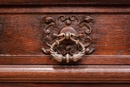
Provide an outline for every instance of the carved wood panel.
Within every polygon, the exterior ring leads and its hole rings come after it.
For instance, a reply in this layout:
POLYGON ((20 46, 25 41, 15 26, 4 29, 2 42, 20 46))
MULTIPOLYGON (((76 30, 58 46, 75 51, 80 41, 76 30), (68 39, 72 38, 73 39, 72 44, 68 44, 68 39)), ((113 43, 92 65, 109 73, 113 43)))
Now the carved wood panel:
MULTIPOLYGON (((42 23, 43 31, 43 43, 47 46, 44 48, 42 48, 42 50, 45 54, 49 54, 52 53, 50 47, 51 49, 51 46, 56 40, 60 40, 58 39, 63 37, 60 34, 64 33, 66 35, 67 32, 72 33, 72 39, 73 38, 75 39, 73 43, 73 40, 67 39, 63 40, 61 44, 52 48, 58 52, 53 52, 53 54, 56 58, 61 56, 64 55, 66 56, 63 60, 67 60, 68 61, 66 62, 72 61, 70 60, 77 61, 83 54, 84 56, 84 53, 78 52, 81 51, 83 49, 85 49, 85 54, 90 54, 94 51, 94 48, 90 47, 92 42, 90 35, 92 31, 92 27, 91 29, 90 22, 91 24, 93 20, 90 16, 86 16, 70 15, 64 15, 58 16, 55 15, 51 16, 47 16, 43 17, 42 23), (78 40, 79 41, 84 45, 82 45, 76 44, 78 40), (68 57, 72 59, 67 59, 67 56, 67 55, 71 57, 68 57), (76 58, 74 59, 73 60, 74 55, 76 58), (61 54, 63 55, 59 55, 60 54, 61 54), (76 59, 77 57, 78 59, 76 59)), ((70 38, 71 36, 67 36, 67 38, 70 38)), ((62 60, 59 60, 60 58, 57 60, 61 62, 62 60)))
MULTIPOLYGON (((50 13, 46 14, 37 14, 37 12, 33 12, 36 14, 28 14, 26 10, 24 8, 24 12, 20 10, 19 14, 10 14, 13 13, 8 10, 12 10, 12 8, 8 8, 5 12, 9 14, 0 14, 1 21, 0 21, 2 25, 0 33, 1 33, 0 40, 0 64, 51 64, 59 64, 52 59, 51 60, 52 57, 45 54, 41 51, 41 47, 50 48, 46 46, 46 45, 43 41, 44 36, 43 31, 43 18, 47 16, 54 17, 52 18, 56 19, 61 16, 66 15, 78 16, 79 20, 86 16, 89 16, 94 20, 87 24, 92 27, 92 33, 88 35, 91 36, 92 40, 90 47, 93 46, 97 49, 91 55, 87 55, 83 57, 83 60, 74 64, 130 64, 129 58, 130 50, 129 51, 130 45, 129 37, 130 35, 130 31, 129 23, 130 15, 124 14, 112 14, 110 15, 109 9, 106 11, 109 11, 105 14, 101 12, 99 12, 103 14, 84 14, 86 13, 80 14, 76 13, 71 14, 67 13, 68 14, 63 14, 59 13, 59 14, 54 13, 54 14, 50 13), (24 14, 25 10, 27 14, 24 14), (120 55, 121 56, 116 56, 116 55, 120 55), (23 19, 25 20, 20 20, 23 19)), ((16 11, 13 11, 16 13, 19 8, 18 7, 16 11)), ((121 9, 116 9, 117 11, 121 11, 121 9)), ((43 9, 39 11, 42 13, 43 9)), ((96 10, 101 11, 100 9, 95 10, 98 11, 96 10)), ((30 9, 31 11, 31 8, 27 8, 30 9)), ((97 8, 92 8, 95 9, 97 8)), ((127 9, 122 9, 125 10, 127 9)))

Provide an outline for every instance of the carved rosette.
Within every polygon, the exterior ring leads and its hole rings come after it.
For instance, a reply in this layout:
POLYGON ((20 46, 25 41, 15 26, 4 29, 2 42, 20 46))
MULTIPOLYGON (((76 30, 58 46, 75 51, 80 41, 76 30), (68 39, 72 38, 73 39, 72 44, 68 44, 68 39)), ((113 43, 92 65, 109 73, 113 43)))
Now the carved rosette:
MULTIPOLYGON (((94 50, 95 49, 90 47, 90 46, 92 42, 92 40, 90 36, 89 35, 91 34, 92 30, 89 24, 92 22, 92 18, 89 16, 84 16, 80 17, 71 15, 67 15, 63 16, 47 16, 43 17, 42 23, 43 33, 43 43, 45 46, 46 47, 42 47, 42 50, 44 54, 50 54, 51 52, 51 45, 55 43, 55 41, 60 39, 64 37, 58 35, 63 33, 65 34, 69 32, 70 33, 75 35, 73 37, 73 35, 67 38, 71 38, 70 37, 76 40, 76 41, 80 41, 84 46, 85 50, 85 54, 87 55, 92 53, 94 50)), ((66 56, 68 55, 73 57, 75 55, 73 54, 79 53, 82 49, 82 48, 79 44, 75 44, 77 43, 69 39, 64 39, 60 44, 56 45, 53 49, 57 54, 62 54, 60 55, 66 56)), ((70 57, 69 61, 66 57, 60 60, 62 61, 59 62, 65 62, 67 63, 72 62, 76 62, 79 60, 75 61, 70 57)))

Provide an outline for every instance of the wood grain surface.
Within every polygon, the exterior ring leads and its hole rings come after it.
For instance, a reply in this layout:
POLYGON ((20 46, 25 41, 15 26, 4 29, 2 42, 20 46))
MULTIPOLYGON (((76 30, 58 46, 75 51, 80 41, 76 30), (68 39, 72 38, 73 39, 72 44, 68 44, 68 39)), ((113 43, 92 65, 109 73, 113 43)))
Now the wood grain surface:
POLYGON ((129 87, 130 85, 130 84, 125 84, 121 83, 123 84, 119 83, 118 84, 116 83, 117 84, 113 83, 115 84, 102 83, 98 83, 92 84, 94 83, 89 84, 91 83, 85 84, 58 84, 54 83, 56 84, 53 83, 49 84, 45 83, 47 84, 43 83, 0 83, 0 87, 117 87, 115 86, 120 87, 129 87))
POLYGON ((97 0, 99 1, 95 0, 79 0, 81 1, 77 0, 61 0, 63 1, 59 0, 54 0, 56 1, 50 0, 1 0, 0 3, 0 5, 79 5, 77 6, 82 5, 129 5, 130 3, 130 1, 128 0, 112 0, 114 1, 110 0, 97 0))
MULTIPOLYGON (((54 15, 55 16, 56 14, 13 14, 0 14, 0 20, 1 24, 0 35, 1 33, 0 40, 1 40, 0 45, 0 54, 20 55, 36 55, 43 54, 41 50, 42 47, 44 47, 43 43, 42 25, 42 18, 47 15, 48 16, 54 15)), ((92 54, 95 55, 129 55, 130 53, 130 27, 129 22, 130 24, 130 15, 126 14, 83 14, 77 14, 80 16, 85 15, 89 15, 93 18, 94 22, 95 23, 91 23, 92 31, 91 35, 93 43, 92 44, 96 49, 96 51, 92 54)), ((56 15, 62 16, 62 14, 58 14, 56 15)), ((70 14, 65 14, 68 15, 70 14)))
MULTIPOLYGON (((60 65, 64 65, 66 64, 56 62, 51 56, 39 55, 1 55, 0 58, 0 65, 23 65, 21 64, 25 65, 23 64, 27 65, 31 65, 35 64, 34 65, 38 64, 43 65, 58 65, 56 64, 60 65)), ((70 63, 71 66, 71 64, 78 65, 84 65, 88 64, 87 65, 91 64, 92 66, 92 64, 96 65, 100 64, 98 65, 106 65, 104 64, 109 65, 129 65, 130 63, 130 56, 128 55, 91 55, 87 56, 84 56, 82 60, 76 63, 70 63)))
POLYGON ((130 85, 130 42, 130 0, 87 0, 27 0, 0 0, 0 87, 60 87, 117 87, 129 87, 130 85), (96 48, 95 52, 88 56, 84 56, 82 60, 77 63, 72 63, 67 65, 58 63, 56 61, 52 60, 51 56, 43 54, 40 47, 45 47, 43 40, 43 32, 42 21, 43 17, 48 16, 52 16, 56 19, 56 16, 62 16, 65 15, 89 16, 93 19, 93 22, 89 24, 92 28, 91 39, 92 37, 92 47, 96 48))
POLYGON ((106 65, 75 65, 55 65, 56 66, 52 65, 0 65, 0 82, 45 82, 62 83, 87 83, 85 82, 98 83, 106 82, 113 83, 126 83, 130 82, 130 66, 128 65, 110 65, 112 66, 106 65))
POLYGON ((0 83, 0 87, 117 87, 115 86, 120 87, 129 87, 130 85, 130 84, 125 84, 121 83, 123 84, 120 83, 116 84, 118 83, 114 84, 110 84, 106 83, 107 84, 103 83, 99 83, 91 84, 93 83, 89 84, 91 83, 85 84, 55 84, 54 83, 52 84, 53 83, 49 84, 45 83, 47 84, 43 83, 0 83))

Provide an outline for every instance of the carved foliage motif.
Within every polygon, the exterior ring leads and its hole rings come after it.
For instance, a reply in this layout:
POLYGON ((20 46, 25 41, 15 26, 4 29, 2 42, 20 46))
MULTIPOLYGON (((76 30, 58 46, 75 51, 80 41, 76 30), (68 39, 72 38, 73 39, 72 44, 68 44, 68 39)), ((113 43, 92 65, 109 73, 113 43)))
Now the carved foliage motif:
MULTIPOLYGON (((89 16, 84 16, 80 17, 73 15, 75 16, 71 15, 65 15, 61 16, 56 16, 56 17, 51 16, 47 16, 43 17, 42 23, 43 31, 43 44, 46 46, 41 50, 46 54, 50 54, 50 46, 54 43, 56 39, 61 37, 56 37, 61 33, 68 32, 68 31, 76 34, 79 37, 74 37, 74 38, 79 40, 84 46, 86 50, 85 49, 85 54, 89 54, 93 52, 94 50, 94 48, 91 48, 90 45, 92 42, 92 40, 90 36, 89 35, 91 34, 92 30, 89 24, 92 22, 92 18, 89 16)), ((79 50, 80 52, 81 47, 76 45, 77 44, 70 42, 72 41, 64 41, 63 44, 61 44, 57 47, 55 49, 57 52, 63 55, 66 55, 64 54, 69 53, 71 55, 75 54, 73 53, 78 53, 79 50)))

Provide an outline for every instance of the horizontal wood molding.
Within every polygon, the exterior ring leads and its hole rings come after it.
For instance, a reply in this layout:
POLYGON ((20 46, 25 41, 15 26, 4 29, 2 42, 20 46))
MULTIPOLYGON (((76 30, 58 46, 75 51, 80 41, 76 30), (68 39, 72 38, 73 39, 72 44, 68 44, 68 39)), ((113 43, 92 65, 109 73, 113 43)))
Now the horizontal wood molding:
MULTIPOLYGON (((12 64, 14 65, 19 64, 17 65, 26 64, 30 64, 28 65, 35 64, 40 64, 45 65, 45 64, 49 65, 54 64, 61 64, 57 62, 50 57, 52 56, 38 55, 1 55, 0 58, 0 65, 12 65, 12 64)), ((77 63, 73 63, 77 65, 82 64, 80 65, 84 64, 82 65, 87 64, 99 64, 103 65, 105 64, 112 65, 110 64, 119 65, 129 65, 130 63, 130 55, 91 55, 87 56, 83 56, 85 57, 80 61, 77 63)))
POLYGON ((104 14, 109 13, 116 13, 114 14, 119 13, 130 13, 130 7, 128 6, 119 7, 113 6, 109 7, 105 6, 93 6, 95 7, 91 6, 81 6, 77 7, 79 6, 74 7, 70 6, 53 6, 55 7, 51 6, 36 6, 29 8, 31 7, 21 6, 10 6, 12 7, 8 6, 1 6, 0 9, 0 13, 3 14, 3 13, 6 14, 10 14, 8 13, 12 14, 15 13, 13 14, 21 13, 25 14, 30 13, 34 13, 32 14, 39 13, 106 13, 104 14))
POLYGON ((3 87, 129 87, 130 86, 129 82, 128 84, 126 83, 127 84, 121 83, 115 83, 111 84, 107 83, 94 83, 96 84, 90 83, 85 84, 79 83, 71 83, 73 84, 69 83, 68 84, 60 83, 61 84, 53 83, 49 84, 51 83, 25 83, 27 82, 23 83, 11 83, 5 82, 7 83, 0 83, 0 86, 3 87))
POLYGON ((0 3, 0 5, 129 5, 130 3, 130 1, 128 0, 112 0, 114 1, 110 0, 97 0, 99 1, 95 0, 79 0, 81 1, 77 0, 54 0, 56 1, 52 0, 47 0, 49 1, 45 0, 1 0, 0 3))
POLYGON ((65 66, 56 65, 58 66, 50 65, 0 65, 0 82, 55 82, 59 83, 66 82, 64 83, 69 82, 74 83, 74 82, 78 83, 78 82, 82 83, 89 82, 105 82, 110 83, 110 82, 114 83, 119 82, 130 82, 130 66, 124 65, 123 66, 117 65, 109 65, 111 66, 105 65, 84 65, 72 66, 74 65, 69 66, 65 65, 65 66))

